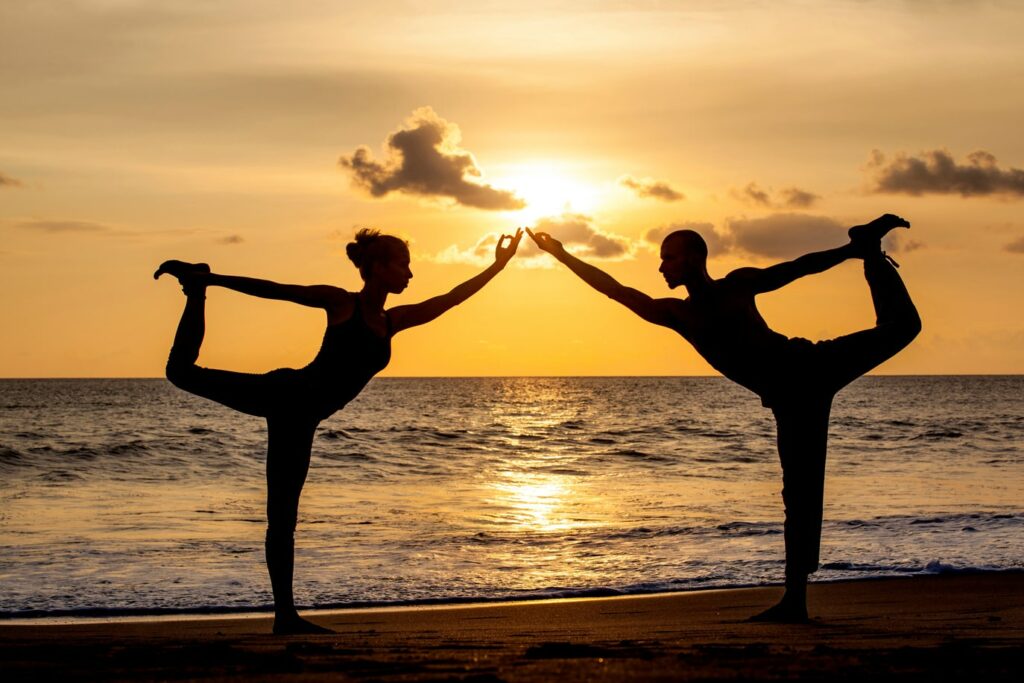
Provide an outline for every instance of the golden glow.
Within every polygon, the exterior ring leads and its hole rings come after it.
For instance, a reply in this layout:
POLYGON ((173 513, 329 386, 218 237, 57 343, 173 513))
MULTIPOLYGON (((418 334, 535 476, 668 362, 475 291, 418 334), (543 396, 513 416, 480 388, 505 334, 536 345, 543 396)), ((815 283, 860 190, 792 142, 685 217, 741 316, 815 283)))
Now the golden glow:
MULTIPOLYGON (((950 191, 918 195, 873 193, 864 166, 875 147, 889 156, 945 147, 959 160, 980 148, 998 157, 1000 169, 1024 168, 1019 131, 1024 89, 1015 86, 1024 67, 1024 7, 1019 3, 948 3, 935 13, 911 3, 792 2, 748 3, 519 2, 514 9, 464 8, 462 3, 317 3, 305 8, 253 2, 183 3, 173 12, 139 10, 145 3, 80 0, 67 12, 43 12, 33 3, 9 3, 0 35, 18 64, 0 71, 0 292, 0 377, 160 376, 183 303, 180 287, 149 276, 164 258, 207 261, 216 272, 357 290, 362 282, 344 256, 344 244, 358 226, 377 227, 412 241, 415 279, 391 307, 432 298, 475 275, 494 252, 487 237, 568 212, 588 215, 593 247, 606 235, 627 248, 621 257, 592 261, 620 282, 656 297, 686 295, 666 288, 648 235, 676 224, 703 224, 730 235, 732 222, 794 212, 855 224, 889 211, 905 215, 914 226, 897 258, 925 325, 914 344, 878 369, 884 374, 1024 372, 1024 322, 1012 314, 1024 299, 1024 201, 1019 192, 964 197, 950 191), (372 197, 337 161, 365 144, 377 160, 393 159, 383 142, 414 109, 425 106, 460 129, 460 147, 482 173, 467 180, 512 191, 529 204, 522 211, 493 211, 415 190, 372 197), (660 182, 687 195, 675 200, 618 185, 624 175, 660 182), (807 207, 785 204, 789 187, 818 197, 807 207), (766 192, 764 201, 743 192, 751 182, 766 192)), ((684 340, 602 297, 544 254, 527 269, 513 264, 457 309, 396 337, 387 376, 715 374, 684 340)), ((201 364, 248 373, 304 365, 317 353, 324 312, 215 289, 210 295, 201 364)), ((869 327, 875 319, 861 269, 848 263, 758 299, 767 322, 781 333, 822 340, 869 327)), ((712 276, 801 255, 802 243, 768 258, 737 249, 710 260, 712 276)))
POLYGON ((507 175, 495 180, 495 184, 513 191, 526 202, 527 206, 519 211, 511 212, 516 221, 521 221, 525 224, 533 224, 540 218, 571 213, 589 214, 595 210, 600 202, 600 193, 597 187, 580 181, 563 171, 559 170, 558 165, 550 162, 536 162, 517 166, 507 175))
POLYGON ((489 503, 508 510, 506 522, 511 524, 513 528, 542 532, 564 530, 574 526, 565 514, 565 501, 572 497, 571 479, 563 475, 525 473, 513 471, 505 471, 497 473, 497 479, 492 486, 493 495, 489 503))

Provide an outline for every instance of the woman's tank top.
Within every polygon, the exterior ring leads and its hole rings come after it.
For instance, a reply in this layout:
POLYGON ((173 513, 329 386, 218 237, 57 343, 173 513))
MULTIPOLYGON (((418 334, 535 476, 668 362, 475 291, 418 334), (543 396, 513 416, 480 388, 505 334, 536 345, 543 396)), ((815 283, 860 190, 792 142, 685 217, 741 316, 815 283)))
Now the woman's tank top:
POLYGON ((386 314, 386 335, 382 337, 374 332, 367 324, 363 317, 360 299, 356 296, 354 309, 351 317, 343 322, 329 325, 326 329, 320 350, 316 356, 302 371, 317 389, 321 399, 335 410, 339 409, 359 394, 372 377, 387 366, 391 355, 391 323, 386 314))

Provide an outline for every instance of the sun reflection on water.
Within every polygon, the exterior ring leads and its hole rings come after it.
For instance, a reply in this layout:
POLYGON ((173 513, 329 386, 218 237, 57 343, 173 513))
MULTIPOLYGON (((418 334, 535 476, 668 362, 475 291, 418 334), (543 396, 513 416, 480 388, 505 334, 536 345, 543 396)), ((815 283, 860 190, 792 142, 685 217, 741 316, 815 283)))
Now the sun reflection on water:
POLYGON ((498 479, 490 484, 493 495, 489 502, 493 505, 509 510, 505 522, 514 529, 547 532, 569 529, 575 525, 566 515, 566 504, 573 494, 572 484, 569 477, 561 475, 550 475, 506 471, 497 473, 498 479))

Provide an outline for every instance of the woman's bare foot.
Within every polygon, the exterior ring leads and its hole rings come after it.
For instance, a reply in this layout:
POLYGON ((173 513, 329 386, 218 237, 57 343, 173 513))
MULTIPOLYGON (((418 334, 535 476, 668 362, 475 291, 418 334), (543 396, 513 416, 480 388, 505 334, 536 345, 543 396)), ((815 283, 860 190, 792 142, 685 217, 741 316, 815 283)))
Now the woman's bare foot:
POLYGON ((191 263, 178 260, 169 260, 162 263, 154 273, 153 278, 157 279, 163 274, 169 274, 181 281, 183 277, 187 278, 190 275, 204 273, 202 274, 210 273, 210 268, 208 264, 204 263, 191 263))
POLYGON ((297 615, 288 618, 276 617, 273 626, 273 635, 297 635, 324 634, 335 633, 335 631, 315 624, 297 615))
POLYGON ((209 265, 205 263, 192 263, 176 260, 169 260, 162 263, 154 273, 154 279, 158 279, 163 274, 169 274, 177 279, 187 297, 204 296, 207 284, 204 276, 211 272, 209 265))

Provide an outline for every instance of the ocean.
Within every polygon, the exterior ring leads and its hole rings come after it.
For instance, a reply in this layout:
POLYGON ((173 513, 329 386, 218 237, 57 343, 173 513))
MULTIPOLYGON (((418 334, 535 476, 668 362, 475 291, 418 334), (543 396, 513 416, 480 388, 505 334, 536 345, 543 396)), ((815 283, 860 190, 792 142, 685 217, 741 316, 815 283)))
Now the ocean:
MULTIPOLYGON (((295 582, 297 603, 306 608, 622 594, 780 583, 783 577, 781 478, 771 415, 754 395, 720 377, 375 379, 353 403, 320 425, 300 511, 295 582)), ((265 424, 176 389, 163 379, 76 380, 0 380, 0 617, 224 612, 267 609, 272 600, 263 560, 265 424)), ((832 414, 821 566, 815 581, 928 573, 1023 570, 1024 558, 1024 376, 954 377, 863 377, 838 395, 832 414)))

